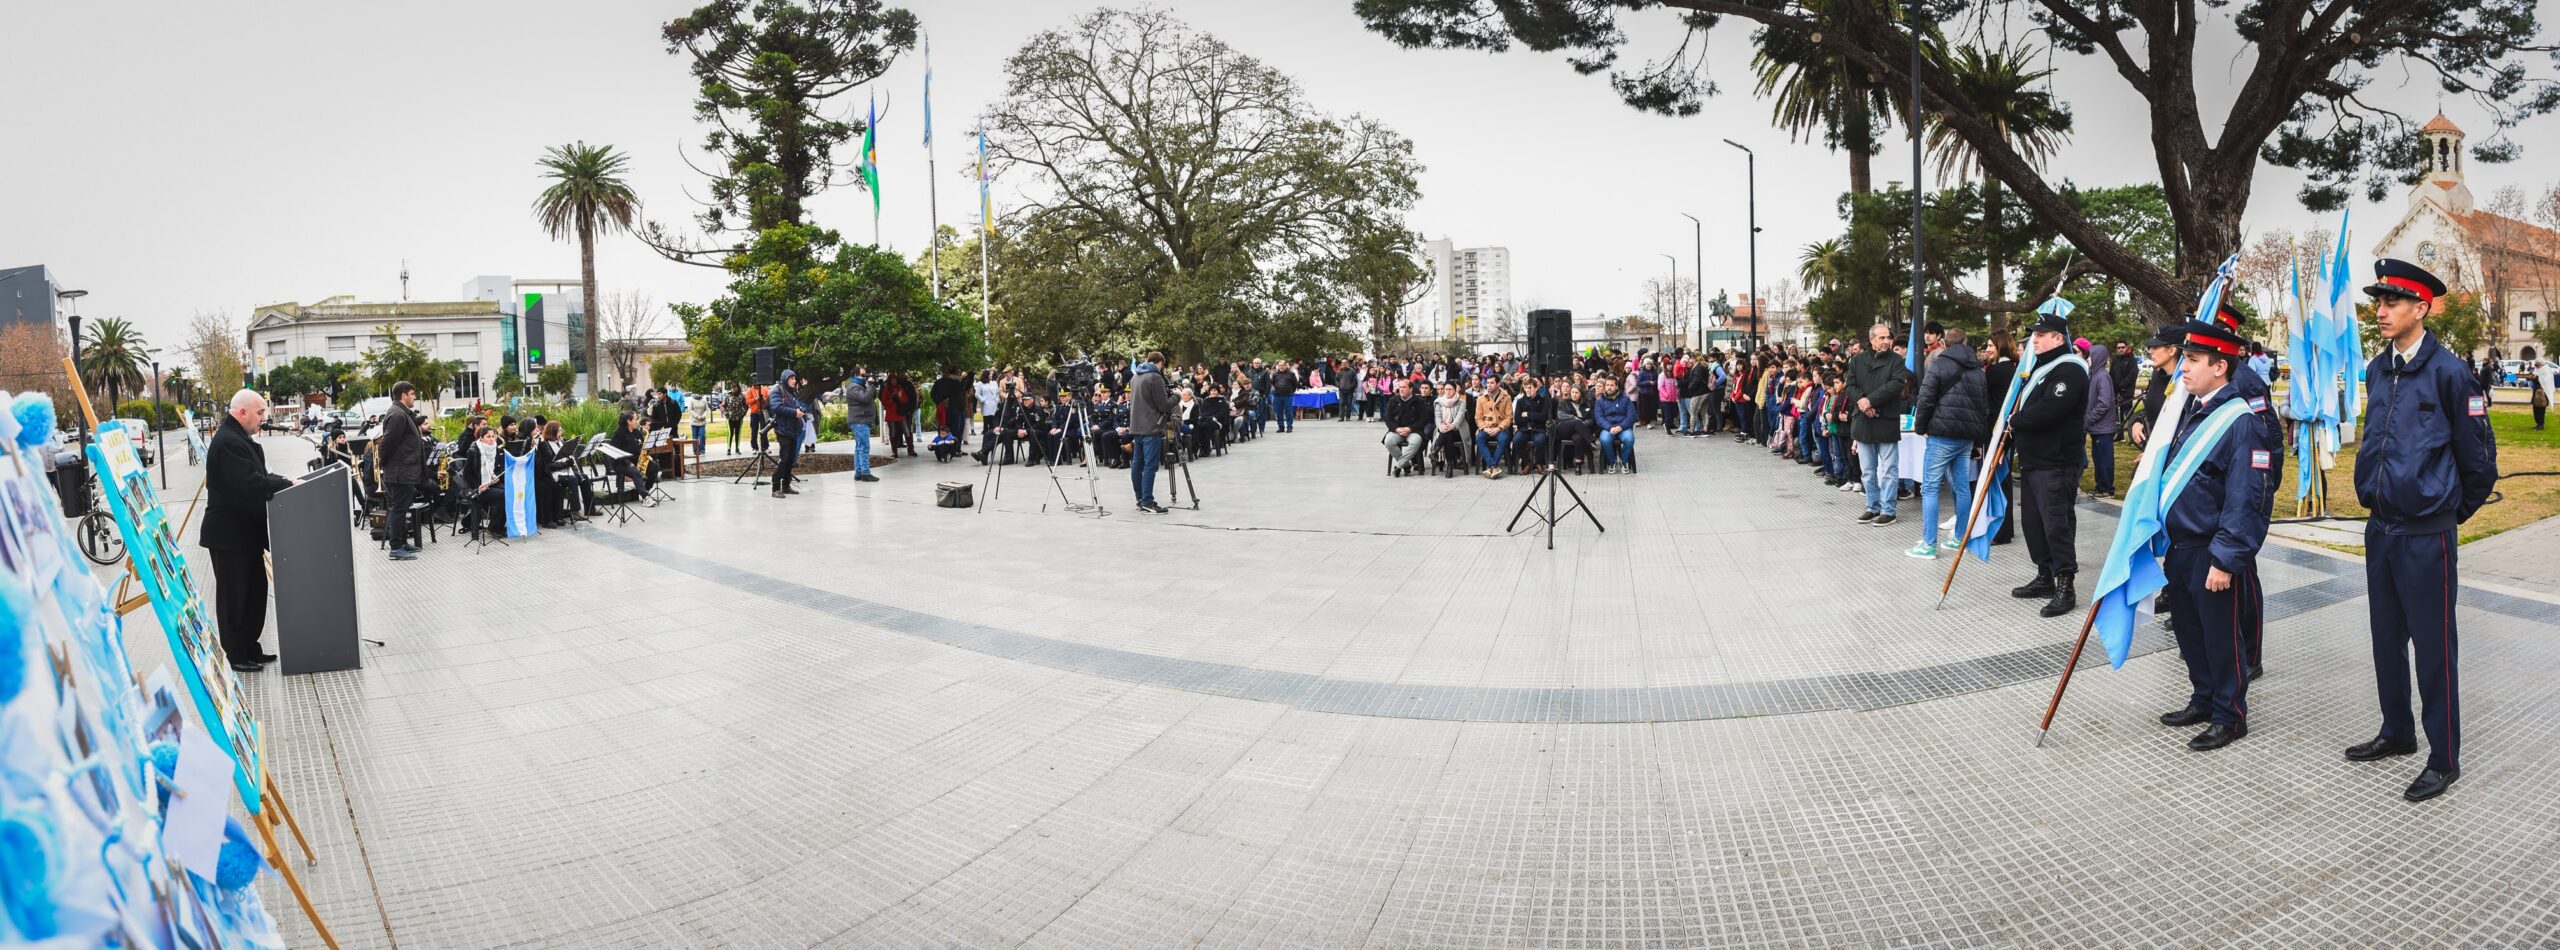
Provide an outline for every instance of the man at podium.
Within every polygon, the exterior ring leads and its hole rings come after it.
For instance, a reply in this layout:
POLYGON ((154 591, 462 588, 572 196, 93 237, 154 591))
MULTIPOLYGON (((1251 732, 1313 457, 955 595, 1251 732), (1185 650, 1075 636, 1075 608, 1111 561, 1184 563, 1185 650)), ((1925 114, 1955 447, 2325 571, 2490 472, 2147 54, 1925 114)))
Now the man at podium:
POLYGON ((268 471, 261 446, 250 435, 265 417, 266 401, 255 391, 243 388, 232 397, 224 420, 208 444, 205 471, 206 504, 200 544, 208 550, 214 586, 216 622, 222 646, 234 672, 256 672, 277 658, 262 651, 260 643, 266 617, 268 594, 263 552, 268 548, 267 506, 270 499, 295 482, 268 471))

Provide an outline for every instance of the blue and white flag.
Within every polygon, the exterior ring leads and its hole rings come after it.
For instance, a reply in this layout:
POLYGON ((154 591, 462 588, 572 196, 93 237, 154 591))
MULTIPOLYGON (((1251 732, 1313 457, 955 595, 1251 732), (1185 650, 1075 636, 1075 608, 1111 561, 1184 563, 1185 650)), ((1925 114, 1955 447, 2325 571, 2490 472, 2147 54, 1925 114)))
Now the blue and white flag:
MULTIPOLYGON (((2328 419, 2329 408, 2321 398, 2319 381, 2324 377, 2323 360, 2313 343, 2313 325, 2325 307, 2325 300, 2305 308, 2299 257, 2297 253, 2293 259, 2290 274, 2294 312, 2288 346, 2293 381, 2289 391, 2290 410, 2302 427, 2302 436, 2296 440, 2298 456, 2297 499, 2307 497, 2311 490, 2318 456, 2318 440, 2314 435, 2328 419)), ((2315 269, 2313 293, 2319 294, 2322 273, 2315 269)))
MULTIPOLYGON (((2189 397, 2174 370, 2163 403, 2124 499, 2117 528, 2093 590, 2094 624, 2114 666, 2120 667, 2128 655, 2134 629, 2152 613, 2152 600, 2167 582, 2158 562, 2159 544, 2164 538, 2166 504, 2176 496, 2164 477, 2168 464, 2168 448, 2174 443, 2189 397)), ((2216 277, 2200 296, 2195 319, 2210 320, 2218 308, 2225 287, 2236 275, 2237 253, 2221 264, 2216 277)), ((2225 406, 2239 405, 2239 412, 2248 412, 2245 401, 2233 400, 2225 406)))
POLYGON ((501 453, 503 472, 501 491, 507 537, 511 538, 530 537, 538 532, 536 480, 537 476, 533 453, 529 451, 521 456, 501 453))
POLYGON ((2336 427, 2327 448, 2334 452, 2339 437, 2350 438, 2363 404, 2358 396, 2359 378, 2365 364, 2355 299, 2357 290, 2349 261, 2347 219, 2343 217, 2332 258, 2328 260, 2324 333, 2314 334, 2313 346, 2323 347, 2324 378, 2318 382, 2322 397, 2333 407, 2329 418, 2334 426, 2350 430, 2339 436, 2336 427))

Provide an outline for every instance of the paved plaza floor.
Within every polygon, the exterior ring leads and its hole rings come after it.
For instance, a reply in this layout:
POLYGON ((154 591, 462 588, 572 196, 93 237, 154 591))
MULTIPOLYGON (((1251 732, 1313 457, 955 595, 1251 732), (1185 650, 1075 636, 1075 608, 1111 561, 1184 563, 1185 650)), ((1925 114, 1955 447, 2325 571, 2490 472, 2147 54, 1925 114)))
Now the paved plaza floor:
MULTIPOLYGON (((2339 753, 2377 728, 2361 564, 2319 550, 2269 547, 2267 675, 2252 691, 2253 732, 2230 749, 2198 755, 2152 717, 2183 702, 2185 674, 2162 631, 2146 630, 2120 671, 2094 646, 2042 748, 2034 730, 2080 617, 2045 620, 2005 591, 2032 572, 2017 544, 1965 569, 1939 610, 1944 563, 1905 558, 1918 518, 1882 530, 1852 523, 1860 504, 1796 466, 1728 440, 1640 439, 1643 474, 1574 479, 1607 531, 1567 520, 1551 553, 1536 535, 1504 531, 1530 480, 1387 478, 1373 426, 1309 421, 1191 469, 1202 508, 1145 516, 1128 507, 1125 472, 1103 472, 1104 518, 1069 513, 1039 470, 1012 469, 986 512, 934 508, 932 482, 982 477, 976 465, 900 461, 872 485, 824 475, 787 501, 723 481, 681 484, 639 524, 581 528, 476 551, 449 539, 404 564, 358 542, 365 669, 342 674, 246 677, 278 778, 322 855, 306 878, 347 947, 2255 947, 2560 946, 2560 605, 2524 571, 2461 601, 2465 775, 2450 795, 2418 806, 2399 798, 2418 761, 2350 764, 2339 753)), ((2095 503, 2080 509, 2080 555, 2092 579, 2115 519, 2095 503)), ((266 898, 299 946, 318 945, 271 881, 266 898)), ((300 442, 269 438, 275 468, 299 470, 300 442)))

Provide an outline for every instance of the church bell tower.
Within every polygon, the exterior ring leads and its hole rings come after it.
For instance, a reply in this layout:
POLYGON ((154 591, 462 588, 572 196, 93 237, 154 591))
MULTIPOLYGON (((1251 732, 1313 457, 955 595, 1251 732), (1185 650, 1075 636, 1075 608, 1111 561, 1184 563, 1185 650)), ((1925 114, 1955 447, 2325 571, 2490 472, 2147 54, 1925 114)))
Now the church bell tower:
POLYGON ((2462 174, 2464 133, 2440 112, 2420 129, 2425 163, 2422 176, 2412 195, 2412 201, 2429 196, 2452 211, 2467 212, 2474 208, 2473 195, 2464 183, 2462 174))

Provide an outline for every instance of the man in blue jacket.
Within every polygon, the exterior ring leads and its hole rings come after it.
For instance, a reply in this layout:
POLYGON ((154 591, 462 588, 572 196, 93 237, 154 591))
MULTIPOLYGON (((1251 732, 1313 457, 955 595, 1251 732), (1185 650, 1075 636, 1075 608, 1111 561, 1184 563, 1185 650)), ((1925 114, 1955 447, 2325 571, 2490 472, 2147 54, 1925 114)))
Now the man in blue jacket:
POLYGON ((2461 361, 2425 330, 2424 320, 2446 285, 2426 271, 2402 260, 2376 260, 2377 282, 2363 289, 2375 299, 2376 324, 2387 345, 2367 365, 2365 424, 2353 474, 2357 500, 2370 511, 2365 537, 2371 639, 2383 722, 2377 736, 2344 751, 2352 762, 2416 753, 2416 728, 2410 709, 2410 654, 2413 649, 2429 755, 2424 768, 2403 794, 2412 803, 2438 796, 2459 777, 2458 652, 2455 617, 2458 526, 2485 504, 2497 478, 2494 437, 2488 423, 2486 402, 2461 361))
POLYGON ((2158 717, 2165 726, 2180 727, 2211 722, 2187 744, 2191 750, 2210 752, 2247 735, 2245 624, 2241 605, 2256 573, 2255 559, 2265 540, 2273 488, 2270 470, 2279 447, 2232 380, 2246 352, 2246 342, 2225 327, 2197 320, 2186 327, 2181 380, 2191 398, 2169 451, 2169 472, 2193 471, 2182 483, 2173 474, 2164 525, 2170 541, 2163 572, 2178 594, 2171 624, 2192 689, 2185 708, 2158 717))

